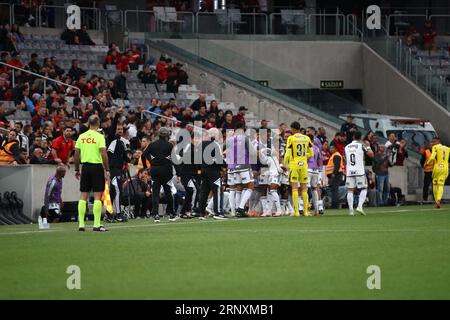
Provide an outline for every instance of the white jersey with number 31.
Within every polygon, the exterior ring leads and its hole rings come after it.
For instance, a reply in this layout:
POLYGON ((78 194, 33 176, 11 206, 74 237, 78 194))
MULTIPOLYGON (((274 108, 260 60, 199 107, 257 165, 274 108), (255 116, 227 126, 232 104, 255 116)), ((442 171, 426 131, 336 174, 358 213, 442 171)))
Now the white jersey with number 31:
POLYGON ((362 143, 358 141, 354 141, 345 147, 346 165, 346 176, 348 177, 357 176, 361 176, 365 175, 364 158, 368 150, 366 146, 362 143))

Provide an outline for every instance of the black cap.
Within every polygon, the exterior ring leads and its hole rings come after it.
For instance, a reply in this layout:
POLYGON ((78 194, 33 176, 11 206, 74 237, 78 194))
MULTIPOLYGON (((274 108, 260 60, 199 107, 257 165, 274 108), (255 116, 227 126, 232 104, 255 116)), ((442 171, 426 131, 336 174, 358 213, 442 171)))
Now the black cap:
POLYGON ((239 109, 239 111, 248 111, 248 109, 244 106, 240 106, 239 109))

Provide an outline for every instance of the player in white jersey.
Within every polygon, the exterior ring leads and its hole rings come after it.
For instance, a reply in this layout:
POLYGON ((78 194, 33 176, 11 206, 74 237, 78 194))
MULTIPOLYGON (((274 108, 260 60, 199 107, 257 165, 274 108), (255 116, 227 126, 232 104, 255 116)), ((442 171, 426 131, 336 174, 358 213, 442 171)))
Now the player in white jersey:
MULTIPOLYGON (((289 199, 291 193, 289 177, 289 171, 285 170, 280 176, 281 192, 281 203, 282 213, 287 216, 294 215, 294 211, 295 211, 291 202, 289 199)), ((288 132, 284 132, 283 137, 280 141, 279 148, 279 155, 280 155, 279 159, 284 159, 284 155, 286 151, 286 142, 288 138, 291 134, 289 130, 288 132)), ((284 164, 281 164, 282 169, 284 164)))
POLYGON ((280 199, 278 192, 278 189, 280 185, 280 178, 283 171, 279 163, 279 160, 275 151, 269 148, 263 148, 259 154, 261 163, 267 166, 267 184, 269 187, 269 191, 267 195, 267 199, 261 201, 263 209, 263 213, 261 216, 265 217, 272 216, 272 209, 275 204, 275 210, 276 210, 273 216, 277 217, 282 215, 280 199))
POLYGON ((372 158, 374 154, 370 147, 365 145, 361 140, 361 131, 355 131, 353 135, 353 141, 345 147, 346 165, 346 185, 348 190, 347 199, 350 215, 354 215, 353 205, 354 199, 354 190, 359 188, 360 192, 358 205, 356 210, 363 215, 365 215, 363 207, 367 194, 367 181, 364 164, 365 164, 365 156, 372 158))

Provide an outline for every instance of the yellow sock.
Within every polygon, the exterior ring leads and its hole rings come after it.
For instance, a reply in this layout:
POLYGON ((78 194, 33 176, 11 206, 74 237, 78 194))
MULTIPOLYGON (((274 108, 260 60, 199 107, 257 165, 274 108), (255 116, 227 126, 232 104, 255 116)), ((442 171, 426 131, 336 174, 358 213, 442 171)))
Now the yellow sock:
POLYGON ((78 205, 78 219, 80 229, 85 227, 85 223, 86 205, 86 201, 84 200, 79 200, 78 205))
POLYGON ((101 219, 102 203, 100 200, 96 200, 95 199, 93 208, 94 220, 94 228, 96 228, 100 227, 101 223, 101 219))
POLYGON ((436 185, 437 189, 436 196, 436 202, 440 202, 442 198, 444 191, 444 186, 442 185, 436 185))
POLYGON ((300 216, 299 211, 299 203, 298 199, 299 199, 298 189, 297 188, 293 188, 292 191, 292 199, 294 206, 295 213, 294 216, 298 217, 300 216))
POLYGON ((304 209, 304 216, 309 216, 308 210, 309 208, 308 198, 308 194, 307 191, 302 191, 302 198, 304 209))
POLYGON ((438 198, 438 185, 434 184, 433 185, 433 194, 435 202, 439 201, 437 200, 438 198))

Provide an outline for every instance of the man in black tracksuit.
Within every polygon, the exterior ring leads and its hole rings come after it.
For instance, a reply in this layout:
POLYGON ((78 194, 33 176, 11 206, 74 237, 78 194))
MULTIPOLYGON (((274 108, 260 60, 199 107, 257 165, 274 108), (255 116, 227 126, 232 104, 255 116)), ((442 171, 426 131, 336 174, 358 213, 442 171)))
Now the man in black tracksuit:
POLYGON ((125 218, 121 210, 122 182, 122 176, 125 170, 128 170, 127 165, 130 161, 130 142, 125 137, 126 133, 122 124, 116 124, 116 134, 115 138, 108 146, 107 152, 110 165, 111 182, 110 183, 110 194, 116 216, 115 217, 116 221, 121 222, 125 221, 125 218))
POLYGON ((206 209, 208 196, 212 191, 213 195, 214 219, 225 219, 220 205, 221 201, 220 197, 221 193, 221 170, 224 165, 223 155, 221 145, 215 140, 218 140, 220 133, 217 128, 212 128, 208 130, 209 141, 203 141, 201 146, 202 156, 201 174, 200 201, 199 203, 200 219, 205 219, 206 215, 206 209))
POLYGON ((155 222, 159 222, 160 218, 158 210, 159 209, 160 193, 161 186, 163 187, 167 204, 166 212, 169 216, 169 221, 175 221, 177 218, 174 212, 174 208, 173 197, 170 184, 168 184, 172 181, 173 175, 173 170, 172 153, 173 145, 168 141, 171 133, 168 128, 162 127, 158 132, 159 139, 148 146, 143 153, 142 157, 142 162, 145 168, 146 159, 148 159, 150 163, 150 170, 152 182, 152 215, 154 216, 155 222))
POLYGON ((177 174, 178 179, 184 187, 185 191, 185 195, 182 207, 180 213, 181 218, 187 219, 191 218, 192 203, 194 191, 198 193, 199 189, 197 183, 195 179, 197 172, 200 168, 201 165, 195 164, 195 153, 198 146, 192 143, 193 135, 194 134, 190 134, 191 138, 189 142, 185 142, 181 139, 188 137, 181 136, 183 137, 178 141, 178 146, 180 146, 180 150, 177 154, 181 157, 180 164, 176 165, 175 167, 177 174))

